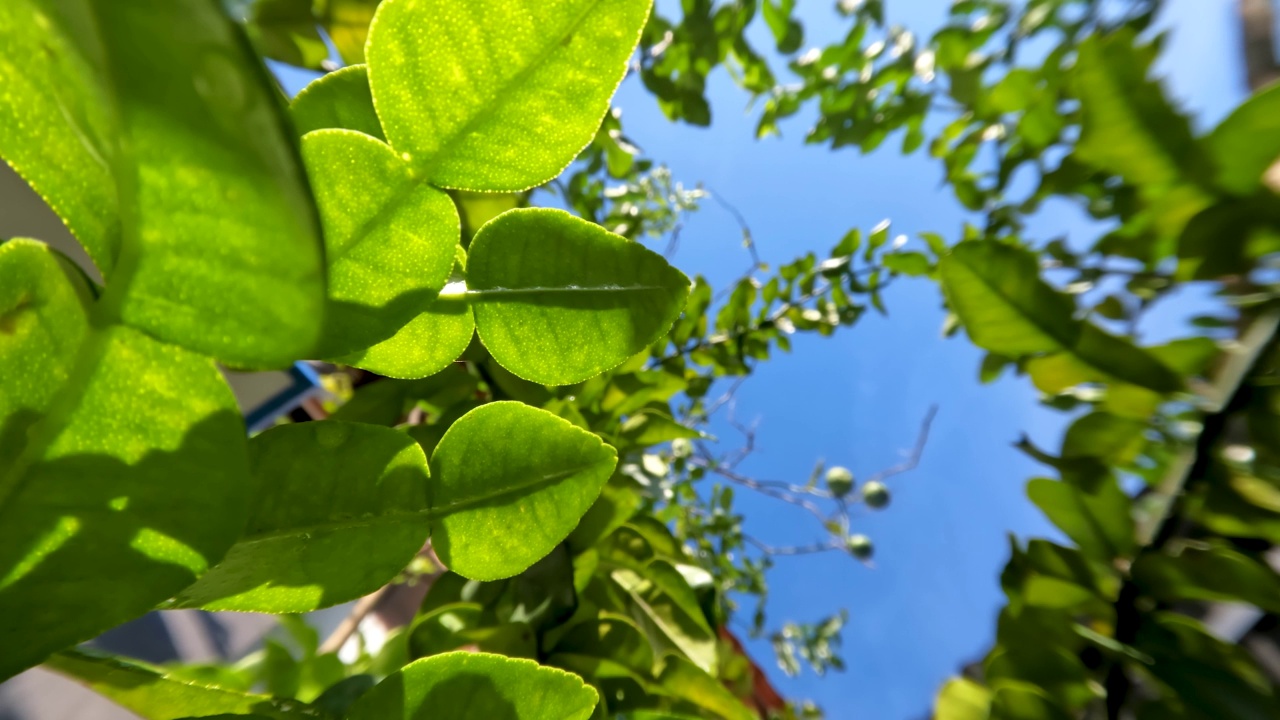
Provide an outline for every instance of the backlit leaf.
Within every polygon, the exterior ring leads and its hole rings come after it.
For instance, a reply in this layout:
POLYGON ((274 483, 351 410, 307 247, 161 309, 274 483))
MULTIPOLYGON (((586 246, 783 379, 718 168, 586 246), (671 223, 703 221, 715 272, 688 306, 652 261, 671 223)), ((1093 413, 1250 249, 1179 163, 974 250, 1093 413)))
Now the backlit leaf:
POLYGON ((347 720, 413 720, 437 713, 437 708, 448 708, 449 720, 585 720, 590 717, 597 702, 597 693, 576 676, 558 669, 540 666, 533 661, 483 653, 456 652, 437 655, 413 662, 389 676, 354 704, 347 715, 347 720))
POLYGON ((493 580, 513 576, 543 557, 567 537, 597 497, 616 464, 616 451, 597 437, 544 410, 509 401, 489 403, 467 413, 450 427, 432 454, 433 479, 430 485, 429 500, 433 519, 432 539, 442 561, 455 572, 476 580, 493 580))
POLYGON ((467 268, 467 300, 472 303, 479 337, 497 361, 517 376, 542 384, 561 385, 578 382, 616 366, 662 336, 680 313, 689 292, 689 280, 654 252, 559 210, 541 208, 512 210, 493 219, 480 230, 471 245, 467 268))
POLYGON ((363 133, 341 129, 325 129, 306 134, 301 144, 321 212, 329 272, 327 315, 318 357, 331 358, 359 351, 387 339, 431 304, 448 279, 461 229, 455 206, 445 193, 418 181, 409 165, 387 145, 363 133))
POLYGON ((593 138, 648 16, 651 0, 428 0, 385 0, 377 10, 366 49, 371 87, 387 137, 397 151, 411 156, 411 164, 427 181, 445 188, 512 192, 536 186, 558 175, 593 138))

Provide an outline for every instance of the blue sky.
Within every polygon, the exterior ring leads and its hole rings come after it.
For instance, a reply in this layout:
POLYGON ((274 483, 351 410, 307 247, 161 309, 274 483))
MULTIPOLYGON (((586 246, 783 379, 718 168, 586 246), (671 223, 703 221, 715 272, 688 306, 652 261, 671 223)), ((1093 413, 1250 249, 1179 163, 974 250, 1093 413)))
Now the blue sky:
MULTIPOLYGON (((831 719, 911 720, 926 716, 939 684, 989 647, 1002 599, 997 576, 1008 555, 1007 532, 1023 537, 1056 534, 1022 493, 1025 480, 1045 471, 1011 446, 1024 431, 1042 446, 1056 448, 1065 418, 1037 408, 1035 393, 1023 378, 1007 378, 985 387, 976 381, 981 354, 964 339, 941 339, 942 312, 937 287, 927 280, 904 279, 887 293, 888 318, 872 315, 832 338, 796 337, 793 350, 761 366, 737 394, 736 419, 758 423, 757 450, 740 468, 758 478, 804 482, 818 458, 849 467, 861 478, 902 460, 930 404, 941 408, 919 469, 892 480, 893 503, 886 511, 858 515, 854 530, 871 536, 876 545, 875 568, 867 568, 838 553, 780 559, 770 577, 772 626, 785 620, 814 621, 847 607, 844 651, 848 671, 819 678, 808 672, 789 679, 776 669, 767 640, 748 642, 749 649, 787 697, 817 700, 831 719)), ((709 83, 715 123, 707 130, 669 123, 635 77, 625 81, 616 98, 628 135, 687 184, 701 182, 745 214, 764 261, 775 265, 810 251, 825 253, 851 226, 866 229, 890 218, 894 234, 935 231, 954 239, 967 215, 940 185, 941 168, 924 153, 902 158, 893 137, 871 157, 802 144, 805 114, 783 125, 783 138, 754 141, 755 116, 743 111, 746 97, 719 71, 709 83)), ((1173 95, 1208 128, 1245 95, 1231 0, 1174 0, 1160 19, 1173 32, 1160 68, 1173 95)), ((712 202, 687 220, 675 261, 686 273, 704 273, 718 288, 733 280, 747 264, 734 218, 712 202)), ((744 492, 737 494, 748 532, 771 545, 803 544, 823 538, 806 512, 744 492)), ((945 19, 945 0, 890 0, 888 19, 927 37, 945 19)), ((1079 244, 1098 236, 1079 211, 1066 204, 1050 205, 1033 226, 1040 239, 1065 234, 1079 244)), ((844 31, 829 0, 798 0, 811 46, 833 41, 844 31)), ((1152 341, 1176 328, 1168 317, 1153 328, 1152 341)), ((757 21, 756 47, 770 47, 767 31, 757 21)), ((302 80, 291 72, 281 77, 294 92, 302 80)), ((727 445, 736 437, 731 427, 715 430, 727 445)), ((673 1, 659 0, 659 6, 671 17, 673 1)))

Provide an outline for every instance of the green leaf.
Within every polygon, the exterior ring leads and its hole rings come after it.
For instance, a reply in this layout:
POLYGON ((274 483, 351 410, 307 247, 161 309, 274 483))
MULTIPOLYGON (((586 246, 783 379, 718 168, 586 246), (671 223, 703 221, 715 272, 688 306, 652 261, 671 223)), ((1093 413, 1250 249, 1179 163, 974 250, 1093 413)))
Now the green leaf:
POLYGON ((475 580, 493 580, 513 576, 546 555, 570 533, 595 500, 617 463, 616 451, 595 436, 546 411, 514 402, 493 402, 472 410, 453 424, 436 447, 431 460, 434 477, 428 492, 433 521, 432 539, 442 561, 455 572, 475 580))
POLYGON ((1198 151, 1188 120, 1171 106, 1157 83, 1146 80, 1152 55, 1134 47, 1135 37, 1130 30, 1106 35, 1094 35, 1081 43, 1074 72, 1074 89, 1082 108, 1082 132, 1075 154, 1080 160, 1122 176, 1132 184, 1143 186, 1168 187, 1192 178, 1198 151))
POLYGON ((718 680, 707 672, 679 656, 671 655, 664 659, 664 666, 657 681, 668 694, 687 701, 725 720, 755 720, 759 717, 744 705, 718 680))
POLYGON ((460 235, 460 223, 454 205, 445 193, 418 181, 409 165, 387 145, 363 133, 338 128, 313 131, 303 138, 302 148, 322 217, 329 270, 329 287, 325 329, 316 355, 325 358, 344 356, 389 338, 414 317, 426 311, 449 277, 460 235))
POLYGON ((636 624, 624 616, 603 612, 598 617, 573 625, 555 644, 553 652, 607 659, 616 662, 640 675, 650 675, 654 670, 655 659, 652 646, 636 624))
POLYGON ((1269 720, 1280 715, 1280 702, 1270 679, 1262 672, 1244 647, 1226 643, 1210 634, 1195 620, 1168 612, 1148 613, 1139 627, 1134 646, 1154 659, 1145 668, 1166 686, 1196 717, 1247 720, 1269 720))
POLYGON ((1067 430, 1063 441, 1062 458, 1097 457, 1110 464, 1129 464, 1146 445, 1144 434, 1148 424, 1131 418, 1120 417, 1103 412, 1092 412, 1075 420, 1067 430))
POLYGON ((1207 149, 1216 165, 1216 179, 1218 186, 1228 191, 1242 195, 1252 194, 1262 183, 1262 176, 1280 156, 1280 85, 1274 84, 1255 94, 1235 109, 1207 138, 1207 149))
POLYGON ((991 720, 1071 720, 1072 716, 1067 713, 1037 686, 1029 683, 1006 682, 995 688, 991 703, 991 720))
POLYGON ((275 720, 297 720, 321 718, 326 716, 299 704, 266 696, 239 692, 168 675, 162 670, 142 663, 107 657, 78 650, 68 650, 53 656, 46 664, 50 669, 82 683, 121 706, 147 720, 170 720, 176 717, 205 717, 213 715, 250 715, 275 720))
POLYGON ((1074 344, 1080 333, 1080 324, 1074 318, 1075 305, 1070 297, 1054 290, 1039 278, 1039 269, 1034 255, 1024 250, 992 241, 966 241, 956 245, 939 263, 941 281, 951 307, 959 316, 974 343, 987 350, 1012 357, 1055 351, 1074 344))
POLYGON ((365 65, 353 65, 321 76, 306 86, 291 102, 290 111, 298 136, 302 137, 309 132, 322 129, 347 129, 357 131, 385 141, 381 126, 374 107, 365 65))
POLYGON ((511 192, 538 186, 559 174, 594 137, 649 15, 651 0, 472 0, 464 4, 448 0, 384 0, 371 27, 366 51, 371 88, 386 135, 397 152, 408 154, 417 173, 430 183, 449 188, 511 192))
POLYGON ((925 254, 918 252, 898 252, 885 255, 882 260, 883 265, 890 271, 914 277, 925 276, 930 272, 932 266, 925 254))
POLYGON ((1171 602, 1190 600, 1199 600, 1248 603, 1270 612, 1280 612, 1280 575, 1264 563, 1225 547, 1212 547, 1204 549, 1188 547, 1176 555, 1146 553, 1135 561, 1132 570, 1133 577, 1147 592, 1160 599, 1171 602))
POLYGON ((387 427, 329 420, 285 425, 267 430, 249 442, 250 463, 256 488, 248 527, 224 560, 176 597, 171 607, 300 614, 364 596, 390 581, 421 549, 429 534, 426 499, 428 474, 426 458, 417 443, 405 433, 387 427))
POLYGON ((105 61, 100 43, 94 42, 88 7, 82 2, 52 3, 40 0, 12 0, 0 6, 0 77, 5 77, 5 102, 0 105, 0 155, 55 211, 86 250, 105 278, 111 275, 122 243, 116 183, 112 168, 118 157, 119 126, 106 85, 97 74, 105 61))
POLYGON ((426 657, 463 648, 499 654, 510 657, 537 658, 537 639, 532 628, 527 623, 515 622, 485 625, 484 609, 479 603, 451 603, 435 609, 416 620, 408 638, 409 655, 413 658, 426 657))
POLYGON ((148 0, 124 4, 92 0, 104 56, 120 117, 121 150, 112 163, 119 185, 124 238, 121 253, 103 298, 104 312, 154 336, 241 367, 280 367, 311 352, 317 339, 324 288, 322 253, 314 207, 275 90, 260 64, 240 38, 239 31, 216 4, 203 0, 148 0))
POLYGON ((623 567, 612 570, 609 577, 628 597, 632 619, 644 630, 657 651, 674 650, 686 656, 702 669, 711 672, 716 666, 716 637, 702 612, 695 593, 681 574, 668 561, 654 560, 644 568, 642 573, 623 567))
POLYGON ((990 708, 991 694, 988 689, 970 680, 962 678, 954 678, 947 681, 936 698, 934 708, 934 720, 987 720, 990 708))
POLYGON ((427 310, 411 320, 391 337, 366 349, 335 359, 339 362, 393 378, 414 379, 427 377, 441 370, 459 358, 471 342, 475 326, 471 308, 466 302, 451 297, 439 297, 428 305, 427 310))
POLYGON ((47 415, 31 427, 28 446, 0 477, 0 648, 0 677, 7 677, 54 652, 142 614, 191 583, 226 552, 244 526, 249 490, 244 428, 233 397, 211 360, 157 341, 137 331, 119 326, 93 331, 85 339, 67 382, 48 407, 47 415))
POLYGON ((295 66, 316 69, 328 58, 329 52, 317 28, 310 0, 255 0, 247 22, 247 29, 256 46, 263 55, 295 66))
POLYGON ((482 653, 455 652, 433 656, 413 662, 386 678, 352 706, 346 720, 410 720, 426 717, 440 708, 449 708, 449 720, 588 720, 598 700, 597 693, 576 676, 560 670, 540 666, 532 661, 482 653))
POLYGON ((1075 302, 1040 279, 1035 256, 1027 251, 993 241, 965 241, 940 260, 940 277, 948 300, 975 344, 993 352, 1012 357, 1048 353, 1048 357, 1035 359, 1042 371, 1036 385, 1049 393, 1085 381, 1120 381, 1166 394, 1182 388, 1181 377, 1129 341, 1074 319, 1075 302))
POLYGON ((6 465, 9 459, 18 457, 27 440, 27 430, 43 413, 58 390, 67 380, 82 340, 88 330, 88 312, 93 299, 83 275, 70 261, 42 243, 19 239, 0 244, 0 366, 7 369, 0 377, 0 457, 6 465))
POLYGON ((1134 521, 1130 513, 1130 500, 1119 487, 1114 478, 1108 477, 1100 482, 1095 492, 1090 492, 1073 484, 1041 478, 1031 480, 1027 487, 1027 495, 1038 508, 1078 546, 1081 552, 1093 559, 1104 561, 1131 555, 1136 549, 1134 521))
POLYGON ((506 211, 479 230, 469 250, 466 298, 472 303, 479 336, 496 360, 515 375, 540 384, 563 385, 579 382, 617 366, 658 339, 670 328, 683 307, 689 291, 689 280, 654 252, 560 210, 534 208, 506 211))
POLYGON ((629 442, 638 447, 645 447, 678 439, 699 439, 705 437, 703 433, 695 429, 679 423, 670 416, 655 410, 649 410, 632 415, 620 427, 623 437, 629 442))

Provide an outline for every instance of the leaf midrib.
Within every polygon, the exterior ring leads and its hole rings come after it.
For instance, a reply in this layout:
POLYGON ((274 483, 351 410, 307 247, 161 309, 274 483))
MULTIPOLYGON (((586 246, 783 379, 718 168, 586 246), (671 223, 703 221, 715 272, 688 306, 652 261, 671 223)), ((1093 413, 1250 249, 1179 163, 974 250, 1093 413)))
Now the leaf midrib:
MULTIPOLYGON (((1078 357, 1072 350, 1073 339, 1065 340, 1055 331, 1038 321, 1032 316, 1026 313, 1023 308, 1008 295, 987 280, 986 276, 981 273, 966 261, 953 254, 949 258, 961 267, 990 293, 998 298, 1025 320, 1058 344, 1060 352, 1067 352, 1078 357)), ((1072 317, 1072 323, 1077 322, 1072 317)))
POLYGON ((419 510, 382 512, 368 517, 335 519, 277 529, 251 535, 241 539, 236 545, 245 545, 285 538, 339 530, 374 527, 381 525, 435 520, 467 510, 475 506, 514 495, 537 490, 591 469, 600 463, 594 462, 542 476, 526 482, 501 488, 488 493, 473 496, 439 506, 419 510))

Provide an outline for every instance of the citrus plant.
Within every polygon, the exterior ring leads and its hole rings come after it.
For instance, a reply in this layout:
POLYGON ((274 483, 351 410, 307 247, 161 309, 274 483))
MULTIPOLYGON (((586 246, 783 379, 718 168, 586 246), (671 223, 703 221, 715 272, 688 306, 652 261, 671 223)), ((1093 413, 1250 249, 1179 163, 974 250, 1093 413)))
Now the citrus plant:
MULTIPOLYGON (((633 238, 664 234, 700 195, 656 199, 670 180, 628 146, 608 105, 650 17, 649 0, 560 0, 533 3, 390 0, 380 3, 255 2, 246 43, 239 27, 214 0, 16 0, 0 8, 0 65, 7 101, 0 110, 0 154, 64 221, 93 263, 83 268, 37 239, 7 239, 0 249, 0 680, 41 664, 77 679, 148 719, 219 716, 360 718, 415 717, 429 707, 489 718, 812 716, 816 711, 780 700, 725 628, 738 596, 764 597, 771 555, 830 549, 870 559, 866 537, 850 534, 848 488, 811 482, 782 494, 735 472, 736 460, 713 454, 699 429, 724 403, 709 394, 719 377, 744 375, 796 332, 828 333, 855 322, 898 272, 885 226, 844 236, 825 259, 809 254, 777 269, 767 283, 744 277, 724 303, 633 238), (302 653, 244 670, 152 667, 76 646, 151 610, 190 609, 274 613, 302 639, 309 633, 289 617, 371 595, 407 576, 426 546, 444 568, 413 620, 377 654, 343 666, 330 647, 305 639, 302 653), (327 361, 361 382, 329 416, 248 435, 222 371, 280 368, 302 359, 327 361), (750 558, 730 487, 717 484, 708 499, 696 487, 709 476, 815 509, 830 540, 813 548, 771 548, 750 558), (316 50, 307 33, 277 33, 296 10, 363 18, 325 27, 349 66, 322 76, 286 104, 254 49, 308 65, 316 50), (600 224, 528 202, 574 163, 564 201, 600 224), (588 200, 605 168, 632 188, 606 206, 588 200), (280 662, 310 679, 279 682, 280 662)), ((812 636, 825 647, 840 621, 812 636)))
MULTIPOLYGON (((0 483, 0 676, 7 677, 156 606, 298 613, 366 595, 391 579, 430 538, 453 572, 484 581, 517 575, 553 550, 574 529, 616 467, 616 452, 598 437, 549 412, 517 402, 487 404, 454 422, 429 457, 410 436, 389 428, 335 420, 281 427, 247 440, 217 363, 243 368, 276 367, 301 357, 342 358, 374 367, 409 333, 434 335, 432 357, 401 363, 398 374, 425 377, 462 354, 474 326, 492 355, 515 374, 555 385, 581 381, 621 363, 666 332, 684 305, 690 283, 658 256, 599 228, 552 210, 516 210, 486 224, 462 250, 459 216, 446 190, 520 191, 555 177, 593 137, 649 12, 649 2, 458 3, 399 0, 382 4, 368 37, 367 83, 315 88, 296 109, 302 128, 324 113, 358 122, 327 123, 302 135, 299 158, 281 103, 229 20, 206 0, 119 4, 21 1, 0 10, 7 90, 0 153, 49 202, 88 250, 104 280, 100 287, 42 243, 18 239, 0 246, 4 293, 3 474, 0 483), (456 263, 461 276, 445 294, 456 263)), ((485 689, 486 717, 589 717, 597 694, 571 675, 514 659, 444 656, 407 666, 366 696, 347 717, 413 716, 423 704, 454 703, 485 689)), ((52 661, 70 667, 93 662, 70 653, 52 661)), ((205 712, 176 704, 170 715, 205 712)))

